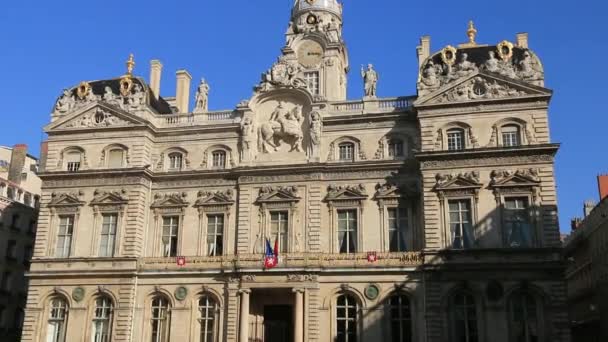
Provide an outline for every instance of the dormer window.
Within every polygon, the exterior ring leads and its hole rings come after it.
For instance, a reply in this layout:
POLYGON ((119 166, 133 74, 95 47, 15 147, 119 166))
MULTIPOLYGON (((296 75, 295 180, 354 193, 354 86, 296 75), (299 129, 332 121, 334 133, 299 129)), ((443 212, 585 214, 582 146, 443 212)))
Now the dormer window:
POLYGON ((226 167, 226 152, 221 150, 217 150, 212 153, 212 164, 213 168, 218 169, 225 169, 226 167))
POLYGON ((76 151, 71 151, 73 152, 68 152, 66 156, 66 161, 67 171, 70 172, 76 172, 80 170, 82 157, 80 152, 76 151))
POLYGON ((349 142, 345 142, 347 143, 343 143, 339 144, 339 160, 342 161, 354 161, 354 144, 349 142))
POLYGON ((397 139, 393 139, 389 141, 388 148, 388 154, 390 158, 399 158, 404 156, 404 146, 403 141, 397 139))
POLYGON ((447 146, 449 151, 454 151, 463 150, 465 147, 465 133, 463 129, 455 128, 453 129, 449 129, 447 132, 447 146))
POLYGON ((502 145, 506 147, 512 147, 521 145, 521 139, 520 130, 518 126, 514 125, 506 125, 501 128, 502 145))
POLYGON ((169 170, 176 171, 180 171, 183 167, 183 157, 181 153, 173 153, 169 154, 169 170))

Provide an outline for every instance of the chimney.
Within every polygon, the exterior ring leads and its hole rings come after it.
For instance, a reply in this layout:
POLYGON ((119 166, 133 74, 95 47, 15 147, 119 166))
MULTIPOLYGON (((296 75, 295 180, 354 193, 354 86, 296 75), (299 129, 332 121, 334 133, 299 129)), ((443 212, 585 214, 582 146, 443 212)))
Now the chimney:
POLYGON ((574 231, 578 229, 582 223, 582 219, 580 218, 575 218, 571 220, 571 230, 574 231))
POLYGON ((153 93, 157 100, 159 98, 160 94, 160 89, 162 69, 163 67, 162 63, 158 60, 153 60, 149 63, 151 64, 150 75, 150 86, 153 93))
POLYGON ((430 56, 431 40, 430 36, 422 36, 420 39, 420 44, 417 48, 417 53, 418 57, 419 67, 420 68, 426 59, 430 56))
POLYGON ((18 185, 21 183, 21 176, 23 169, 25 165, 25 161, 27 154, 27 145, 23 144, 18 144, 13 146, 11 158, 9 169, 8 180, 18 185))
POLYGON ((596 204, 593 200, 588 200, 584 202, 584 214, 585 218, 590 215, 594 208, 595 208, 596 204))
POLYGON ((598 184, 600 196, 600 201, 608 197, 608 175, 599 175, 598 178, 598 184))
POLYGON ((48 155, 48 141, 45 141, 41 143, 40 150, 40 156, 39 163, 38 172, 44 172, 46 168, 47 159, 48 155))
POLYGON ((176 78, 177 80, 176 85, 176 103, 179 113, 189 113, 189 103, 190 87, 192 76, 185 70, 178 70, 176 73, 176 78))
POLYGON ((521 48, 526 49, 528 48, 528 33, 518 33, 516 36, 517 42, 517 46, 521 48))

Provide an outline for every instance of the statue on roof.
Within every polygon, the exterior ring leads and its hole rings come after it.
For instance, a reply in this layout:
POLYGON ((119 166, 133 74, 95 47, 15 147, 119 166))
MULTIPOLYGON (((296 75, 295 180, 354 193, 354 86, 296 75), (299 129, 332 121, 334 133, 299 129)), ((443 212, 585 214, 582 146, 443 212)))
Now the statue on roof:
POLYGON ((195 101, 195 112, 207 112, 208 110, 208 97, 210 89, 209 85, 204 78, 202 78, 197 90, 195 101))
POLYGON ((75 106, 76 100, 74 95, 73 95, 71 90, 66 88, 64 90, 62 95, 58 100, 55 107, 54 113, 57 114, 63 114, 68 112, 75 106))
POLYGON ((521 78, 525 80, 532 80, 530 81, 538 80, 542 78, 542 69, 538 63, 538 62, 533 59, 529 51, 524 51, 522 59, 518 62, 519 71, 518 73, 521 78))
POLYGON ((363 78, 364 82, 364 87, 365 97, 372 98, 377 98, 377 85, 379 78, 378 73, 374 69, 373 64, 369 64, 366 71, 362 66, 361 70, 361 74, 363 78))

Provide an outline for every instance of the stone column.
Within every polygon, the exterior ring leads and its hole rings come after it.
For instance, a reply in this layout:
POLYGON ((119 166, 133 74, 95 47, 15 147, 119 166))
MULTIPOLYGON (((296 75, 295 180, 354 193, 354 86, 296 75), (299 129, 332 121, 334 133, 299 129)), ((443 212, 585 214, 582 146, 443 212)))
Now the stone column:
POLYGON ((239 332, 239 342, 248 342, 249 338, 249 326, 250 296, 251 290, 247 289, 240 290, 241 296, 241 305, 240 314, 239 319, 240 317, 239 332))
POLYGON ((292 289, 295 294, 294 322, 294 342, 303 342, 304 330, 304 289, 296 289, 292 289))

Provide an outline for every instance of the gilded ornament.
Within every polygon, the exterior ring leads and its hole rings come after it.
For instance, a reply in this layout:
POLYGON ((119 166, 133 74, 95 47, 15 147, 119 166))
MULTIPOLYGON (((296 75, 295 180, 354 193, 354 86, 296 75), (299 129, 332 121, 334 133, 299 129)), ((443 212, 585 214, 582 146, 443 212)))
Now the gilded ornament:
POLYGON ((469 44, 472 45, 477 45, 476 41, 475 40, 477 33, 478 32, 474 25, 474 23, 471 19, 471 21, 469 21, 469 27, 468 25, 467 35, 469 39, 469 44))
POLYGON ((513 55, 513 49, 514 45, 510 42, 506 40, 504 40, 497 45, 497 51, 500 58, 505 62, 511 59, 513 55))
POLYGON ((456 60, 457 49, 450 45, 447 45, 441 52, 441 58, 444 63, 449 66, 453 66, 455 64, 456 60))
POLYGON ((133 82, 130 76, 125 75, 121 78, 120 83, 120 91, 121 95, 125 97, 130 95, 133 87, 133 82))
POLYGON ((80 83, 77 89, 77 95, 80 100, 84 100, 89 94, 90 90, 91 92, 91 87, 89 83, 85 81, 84 81, 80 83))
POLYGON ((127 69, 127 75, 132 76, 135 65, 134 56, 133 54, 130 54, 129 58, 126 63, 127 69))

